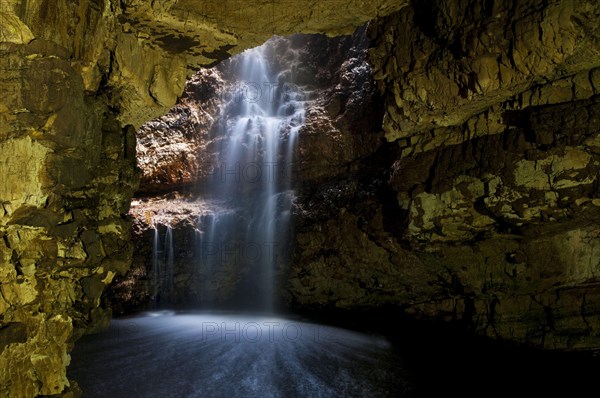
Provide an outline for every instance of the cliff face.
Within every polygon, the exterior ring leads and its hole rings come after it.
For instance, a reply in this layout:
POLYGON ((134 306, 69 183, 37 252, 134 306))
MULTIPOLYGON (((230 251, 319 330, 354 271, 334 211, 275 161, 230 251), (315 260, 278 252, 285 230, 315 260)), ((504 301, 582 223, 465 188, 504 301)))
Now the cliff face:
POLYGON ((386 15, 404 6, 405 2, 383 0, 374 2, 311 1, 298 8, 281 2, 258 5, 236 1, 155 1, 79 0, 39 1, 5 0, 0 3, 0 172, 0 257, 0 291, 0 395, 24 397, 43 395, 72 394, 66 374, 69 347, 83 331, 106 323, 106 310, 99 308, 101 292, 117 273, 123 273, 131 265, 130 220, 127 215, 130 201, 140 177, 135 167, 135 127, 166 112, 182 92, 186 79, 197 68, 215 63, 248 47, 259 44, 274 33, 325 31, 334 34, 345 33, 379 15, 386 15))
POLYGON ((0 195, 2 202, 0 213, 1 292, 0 299, 0 393, 6 396, 26 397, 59 393, 67 387, 66 366, 69 362, 68 349, 83 330, 108 323, 106 310, 98 308, 103 287, 111 281, 116 272, 124 272, 129 266, 131 251, 129 240, 130 222, 126 216, 136 184, 134 129, 120 124, 109 108, 105 97, 89 94, 68 49, 45 39, 32 25, 33 35, 40 37, 27 44, 3 42, 0 46, 1 91, 0 156, 0 195))
POLYGON ((408 309, 420 315, 463 319, 483 333, 552 348, 598 348, 600 323, 598 294, 600 202, 598 198, 599 136, 598 68, 600 61, 599 30, 595 21, 600 12, 597 2, 538 3, 534 1, 508 5, 500 2, 433 2, 429 15, 411 7, 389 18, 397 21, 373 26, 374 49, 371 54, 380 86, 387 102, 384 129, 388 140, 396 140, 401 154, 392 167, 390 186, 397 194, 397 204, 407 216, 403 233, 429 273, 435 292, 433 301, 423 300, 408 309), (392 49, 390 42, 414 43, 392 49))
POLYGON ((142 173, 138 195, 152 195, 179 190, 191 190, 204 173, 210 172, 209 167, 213 162, 209 155, 210 133, 216 118, 218 118, 222 102, 224 82, 218 69, 212 68, 196 74, 189 80, 179 101, 166 115, 146 123, 137 131, 137 160, 142 173))
POLYGON ((483 334, 558 349, 598 349, 599 336, 600 204, 598 188, 599 146, 598 26, 594 23, 600 10, 593 2, 520 2, 509 7, 502 2, 430 1, 423 7, 411 7, 370 24, 371 58, 380 92, 385 101, 384 131, 387 142, 358 169, 373 171, 338 176, 303 198, 305 214, 297 238, 298 258, 290 274, 290 299, 301 306, 352 308, 402 303, 407 312, 423 318, 459 320, 483 334))

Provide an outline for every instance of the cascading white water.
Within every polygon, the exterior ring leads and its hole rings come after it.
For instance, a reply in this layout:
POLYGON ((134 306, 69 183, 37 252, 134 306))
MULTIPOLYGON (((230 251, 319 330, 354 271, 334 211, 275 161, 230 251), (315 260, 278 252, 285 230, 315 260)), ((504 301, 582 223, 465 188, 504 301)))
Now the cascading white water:
POLYGON ((169 302, 174 302, 174 254, 172 226, 167 226, 165 241, 165 289, 166 297, 169 302))
POLYGON ((173 235, 171 226, 166 227, 164 238, 164 244, 161 244, 159 226, 155 224, 154 229, 152 263, 152 281, 153 285, 152 294, 152 298, 155 308, 162 303, 170 303, 174 301, 174 261, 175 257, 174 248, 173 235))
POLYGON ((199 234, 197 252, 205 276, 231 266, 231 261, 236 261, 238 284, 235 295, 237 304, 266 312, 273 311, 273 287, 275 270, 283 265, 290 235, 289 217, 294 195, 292 188, 291 173, 296 137, 304 119, 304 98, 299 89, 290 81, 291 73, 284 67, 275 67, 269 57, 274 51, 268 42, 263 46, 248 50, 228 62, 228 72, 236 81, 228 91, 227 100, 221 111, 217 134, 220 145, 219 160, 212 175, 205 183, 205 190, 212 200, 219 203, 220 210, 199 216, 197 227, 199 234))
POLYGON ((158 229, 156 225, 154 225, 153 251, 152 266, 152 275, 153 285, 152 298, 156 306, 159 293, 160 293, 160 280, 161 276, 160 257, 160 238, 158 229))

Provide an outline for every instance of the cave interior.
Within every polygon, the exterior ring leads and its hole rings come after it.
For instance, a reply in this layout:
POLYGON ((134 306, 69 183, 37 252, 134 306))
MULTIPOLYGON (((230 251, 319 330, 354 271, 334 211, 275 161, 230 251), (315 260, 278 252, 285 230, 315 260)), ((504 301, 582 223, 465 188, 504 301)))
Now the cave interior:
POLYGON ((308 1, 299 8, 296 2, 89 0, 26 1, 0 0, 0 376, 0 395, 9 397, 230 396, 505 396, 511 394, 577 394, 592 388, 600 367, 600 55, 600 3, 588 0, 453 1, 441 0, 308 1))

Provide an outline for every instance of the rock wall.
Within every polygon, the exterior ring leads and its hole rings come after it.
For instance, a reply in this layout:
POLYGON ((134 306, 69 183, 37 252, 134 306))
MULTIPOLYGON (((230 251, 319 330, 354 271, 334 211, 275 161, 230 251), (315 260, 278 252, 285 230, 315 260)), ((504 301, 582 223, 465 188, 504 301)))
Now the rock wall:
POLYGON ((107 311, 99 307, 102 290, 117 273, 125 272, 131 263, 129 204, 140 177, 135 166, 135 127, 166 112, 181 94, 186 80, 196 68, 213 64, 245 48, 259 44, 274 33, 325 32, 332 34, 347 32, 376 16, 386 15, 406 5, 406 1, 309 1, 302 8, 281 2, 254 4, 232 0, 220 1, 64 0, 50 1, 1 0, 0 5, 0 180, 0 283, 0 395, 24 397, 77 394, 77 388, 66 376, 70 346, 84 330, 94 330, 107 322, 107 311))
POLYGON ((84 329, 93 329, 108 322, 106 310, 98 307, 102 290, 112 279, 116 272, 124 272, 129 266, 132 248, 129 239, 130 221, 127 217, 130 198, 136 188, 135 149, 134 129, 120 124, 108 107, 105 97, 86 94, 84 84, 68 49, 45 39, 32 27, 36 39, 27 44, 2 42, 0 53, 1 84, 0 171, 1 176, 0 249, 2 260, 0 270, 0 366, 3 370, 0 376, 0 394, 4 396, 27 397, 59 394, 70 386, 65 372, 69 361, 68 349, 84 329))
POLYGON ((384 129, 389 140, 404 139, 411 146, 423 147, 418 140, 428 139, 420 133, 440 128, 461 125, 473 116, 484 113, 489 121, 487 126, 478 128, 478 135, 500 133, 505 128, 500 117, 506 107, 493 107, 508 101, 521 100, 515 107, 521 108, 587 98, 594 94, 591 88, 597 87, 597 73, 592 71, 599 66, 597 17, 599 8, 594 1, 577 0, 544 2, 531 0, 509 3, 497 1, 480 2, 465 0, 453 2, 441 0, 428 0, 381 21, 373 27, 372 36, 376 41, 372 56, 381 90, 385 92, 387 102, 384 129))
POLYGON ((391 304, 404 306, 406 312, 420 318, 459 321, 485 335, 557 349, 599 349, 600 196, 598 191, 599 143, 598 27, 595 22, 600 9, 594 1, 520 2, 425 1, 370 24, 370 57, 385 106, 383 129, 388 142, 356 169, 372 171, 338 175, 315 189, 305 192, 297 239, 297 259, 289 277, 289 300, 297 306, 356 308, 391 304))
POLYGON ((193 191, 198 180, 205 174, 210 172, 210 165, 215 162, 209 154, 209 146, 211 142, 211 132, 214 122, 218 118, 223 97, 222 91, 225 84, 218 68, 204 69, 193 76, 186 85, 183 94, 176 104, 166 115, 146 123, 136 132, 137 144, 136 148, 138 163, 142 174, 137 196, 150 196, 175 191, 193 191))

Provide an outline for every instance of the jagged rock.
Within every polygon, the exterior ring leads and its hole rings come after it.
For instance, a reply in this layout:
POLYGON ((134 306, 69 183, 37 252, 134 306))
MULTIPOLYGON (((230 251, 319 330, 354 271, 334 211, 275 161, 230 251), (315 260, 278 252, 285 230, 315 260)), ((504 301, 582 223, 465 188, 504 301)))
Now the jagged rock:
POLYGON ((367 51, 368 43, 364 27, 357 30, 353 35, 333 40, 328 40, 320 35, 291 38, 291 46, 298 50, 298 67, 311 77, 311 83, 303 88, 313 100, 307 103, 305 123, 301 130, 299 146, 298 163, 295 174, 300 186, 319 184, 326 179, 352 169, 355 162, 375 151, 382 138, 382 132, 376 126, 380 124, 382 115, 380 99, 376 91, 376 86, 371 77, 373 72, 367 60, 367 51))
POLYGON ((536 1, 527 1, 516 3, 433 0, 418 7, 410 7, 371 26, 371 33, 374 43, 371 55, 375 69, 375 77, 386 97, 384 128, 388 140, 412 138, 434 127, 445 127, 460 124, 475 115, 534 88, 534 94, 528 96, 538 102, 553 103, 571 100, 578 96, 588 97, 591 92, 587 77, 589 71, 599 66, 597 39, 599 34, 595 22, 600 12, 598 5, 588 1, 564 1, 547 4, 536 1), (555 85, 539 92, 534 87, 548 82, 555 85), (569 91, 569 79, 578 75, 573 84, 581 88, 569 91))
POLYGON ((317 189, 308 190, 299 202, 297 257, 291 272, 289 292, 292 303, 299 306, 358 308, 365 302, 388 301, 405 306, 407 312, 426 319, 460 320, 482 334, 557 349, 597 349, 599 323, 594 303, 585 298, 598 295, 598 205, 598 93, 594 80, 598 64, 597 30, 591 24, 600 9, 590 2, 520 3, 509 9, 504 3, 431 1, 422 6, 412 6, 370 25, 371 58, 379 88, 386 101, 383 127, 389 143, 379 147, 382 157, 370 156, 356 170, 375 167, 371 182, 361 173, 340 174, 317 189), (391 260, 399 277, 386 296, 365 282, 337 291, 320 287, 344 285, 368 269, 372 278, 379 278, 378 265, 391 260), (367 247, 388 248, 390 255, 408 247, 411 257, 399 256, 368 267, 352 266, 378 254, 367 247), (346 236, 367 236, 367 242, 358 244, 349 257, 346 236), (333 231, 329 225, 342 225, 351 218, 359 218, 354 230, 333 231), (372 223, 375 214, 386 214, 385 223, 372 223), (346 279, 334 270, 347 267, 346 279), (403 274, 409 269, 419 277, 413 279, 403 274), (560 38, 562 45, 545 45, 560 38), (405 294, 418 286, 418 295, 405 294), (376 295, 365 300, 366 292, 376 295))
POLYGON ((193 187, 201 176, 209 171, 210 166, 215 160, 208 156, 206 148, 211 142, 210 132, 219 113, 219 108, 222 102, 222 94, 220 90, 225 86, 218 70, 211 69, 195 74, 187 84, 181 99, 169 113, 145 124, 137 132, 137 154, 138 164, 142 171, 139 194, 148 194, 176 190, 193 187))

